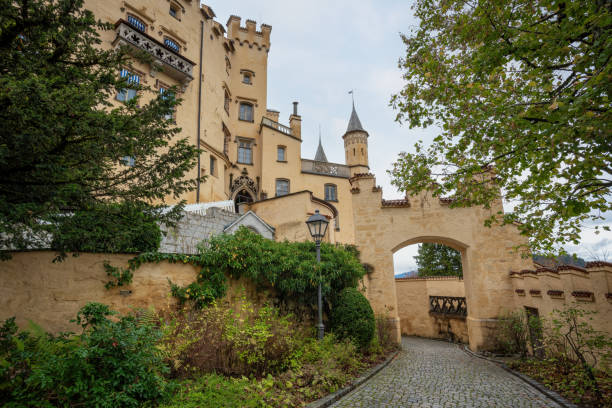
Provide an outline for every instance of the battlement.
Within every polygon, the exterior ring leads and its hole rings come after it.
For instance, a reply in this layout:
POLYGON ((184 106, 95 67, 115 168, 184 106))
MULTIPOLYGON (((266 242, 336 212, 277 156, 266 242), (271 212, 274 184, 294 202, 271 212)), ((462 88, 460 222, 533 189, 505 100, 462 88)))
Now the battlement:
POLYGON ((240 45, 247 45, 251 48, 256 47, 260 50, 263 48, 266 52, 269 51, 270 45, 270 36, 272 28, 270 25, 264 24, 260 24, 260 31, 257 30, 257 23, 251 19, 245 21, 245 26, 241 26, 241 17, 233 15, 229 17, 226 25, 227 27, 227 35, 228 39, 236 41, 240 45))

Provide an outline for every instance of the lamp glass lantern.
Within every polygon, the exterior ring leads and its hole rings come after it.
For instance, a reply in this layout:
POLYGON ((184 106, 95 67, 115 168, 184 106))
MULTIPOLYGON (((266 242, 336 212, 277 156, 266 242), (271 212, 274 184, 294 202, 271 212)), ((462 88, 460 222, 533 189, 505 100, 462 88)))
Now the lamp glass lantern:
POLYGON ((325 216, 319 213, 319 210, 315 210, 315 214, 309 217, 306 222, 308 226, 310 234, 315 241, 320 242, 326 233, 329 222, 325 216))

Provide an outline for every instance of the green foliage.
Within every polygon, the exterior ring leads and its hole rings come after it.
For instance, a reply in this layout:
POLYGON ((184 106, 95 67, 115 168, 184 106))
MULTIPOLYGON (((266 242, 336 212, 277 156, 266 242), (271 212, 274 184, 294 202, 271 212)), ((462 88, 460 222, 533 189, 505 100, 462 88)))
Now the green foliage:
POLYGON ((24 406, 51 407, 97 406, 102 407, 139 407, 144 404, 164 401, 173 389, 162 376, 168 371, 155 345, 162 335, 158 328, 139 322, 134 316, 124 316, 113 320, 106 318, 113 313, 105 305, 90 303, 80 310, 75 321, 83 326, 83 333, 79 335, 64 334, 57 336, 46 334, 40 328, 33 326, 30 332, 18 332, 13 319, 7 320, 0 329, 0 403, 4 406, 20 407, 24 406))
POLYGON ((143 263, 166 261, 172 263, 188 263, 201 268, 196 281, 184 287, 171 283, 171 293, 183 304, 189 302, 201 308, 224 296, 227 289, 227 278, 245 278, 256 284, 259 289, 274 289, 275 295, 283 302, 292 302, 302 305, 316 305, 318 279, 321 279, 323 296, 328 300, 333 300, 337 293, 346 287, 356 287, 359 281, 365 275, 365 269, 359 262, 357 250, 352 246, 321 244, 321 263, 317 265, 314 242, 277 242, 267 239, 243 227, 231 235, 216 235, 199 247, 199 255, 144 253, 130 260, 127 270, 134 272, 143 263))
POLYGON ((122 224, 126 221, 107 203, 130 203, 135 208, 160 209, 166 196, 177 198, 196 187, 196 180, 185 177, 196 164, 198 151, 184 138, 178 137, 180 130, 167 117, 181 101, 172 97, 161 97, 158 91, 143 84, 129 83, 118 74, 121 68, 131 68, 132 57, 147 62, 145 56, 123 47, 106 50, 102 49, 99 31, 114 30, 113 24, 97 21, 91 12, 83 9, 83 0, 18 0, 4 3, 0 10, 0 120, 3 124, 0 132, 0 246, 19 250, 39 246, 51 236, 56 236, 56 245, 63 251, 82 249, 138 250, 142 245, 150 249, 156 245, 158 234, 146 235, 152 220, 168 221, 176 218, 181 206, 169 212, 149 211, 142 219, 130 213, 131 221, 140 223, 111 236, 118 242, 112 242, 104 231, 113 231, 113 221, 122 224), (127 103, 119 105, 113 101, 119 89, 136 89, 138 95, 127 103), (127 166, 123 157, 134 157, 134 166, 127 166), (136 245, 130 239, 143 238, 143 244, 136 245), (76 218, 57 216, 76 212, 76 218), (82 232, 78 221, 86 221, 82 232))
POLYGON ((442 130, 429 147, 418 141, 413 153, 401 153, 391 172, 394 186, 412 194, 431 189, 435 196, 453 196, 452 207, 482 205, 487 208, 498 207, 500 196, 516 205, 513 213, 494 212, 487 223, 515 224, 521 233, 529 237, 532 248, 547 251, 567 242, 577 243, 584 223, 591 220, 598 231, 610 227, 601 225, 602 214, 611 209, 612 165, 610 82, 612 75, 612 9, 607 1, 558 1, 538 0, 526 2, 517 0, 468 2, 456 0, 416 0, 414 7, 415 15, 420 21, 419 26, 403 37, 407 55, 398 62, 404 74, 405 86, 390 102, 398 110, 397 121, 408 121, 411 128, 437 124, 442 130))
POLYGON ((371 342, 375 332, 375 316, 368 300, 357 288, 345 288, 340 294, 333 306, 331 317, 332 329, 337 336, 342 339, 351 339, 360 349, 365 349, 371 342))
POLYGON ((158 216, 145 206, 128 203, 112 203, 96 205, 92 208, 79 210, 70 216, 54 217, 55 220, 62 219, 58 224, 58 228, 53 237, 52 248, 63 253, 68 251, 110 253, 134 253, 156 251, 161 243, 161 231, 157 223, 158 216))
POLYGON ((519 354, 525 357, 528 353, 529 330, 527 321, 528 319, 527 315, 521 308, 513 311, 507 311, 498 318, 498 323, 496 335, 496 340, 501 350, 504 354, 519 354))
POLYGON ((461 253, 443 244, 431 243, 424 243, 419 246, 418 253, 415 257, 418 268, 418 274, 421 276, 463 276, 461 258, 461 253))
POLYGON ((211 373, 201 376, 194 380, 187 380, 182 383, 182 387, 177 395, 173 397, 172 402, 161 406, 161 408, 198 408, 207 407, 230 408, 254 408, 271 407, 266 404, 256 381, 245 378, 233 378, 211 373))

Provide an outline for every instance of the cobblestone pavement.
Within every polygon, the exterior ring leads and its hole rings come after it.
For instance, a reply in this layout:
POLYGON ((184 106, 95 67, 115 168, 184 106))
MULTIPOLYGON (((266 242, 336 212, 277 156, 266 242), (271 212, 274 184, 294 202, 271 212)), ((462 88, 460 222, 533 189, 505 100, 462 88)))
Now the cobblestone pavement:
POLYGON ((331 407, 395 407, 444 408, 486 408, 493 407, 522 408, 561 407, 530 386, 493 363, 467 354, 456 345, 440 341, 403 337, 402 342, 403 349, 395 360, 365 383, 333 405, 331 407))

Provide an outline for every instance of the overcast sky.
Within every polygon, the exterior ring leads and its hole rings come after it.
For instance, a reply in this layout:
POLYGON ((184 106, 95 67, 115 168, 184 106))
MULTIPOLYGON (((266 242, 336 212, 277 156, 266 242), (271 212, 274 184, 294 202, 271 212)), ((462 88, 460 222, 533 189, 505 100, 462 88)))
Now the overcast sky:
MULTIPOLYGON (((241 16, 243 26, 246 19, 255 20, 258 25, 265 23, 272 26, 271 43, 268 68, 268 108, 281 111, 281 123, 287 124, 293 101, 299 101, 299 112, 302 117, 302 158, 314 158, 317 146, 319 125, 321 126, 323 146, 329 161, 344 163, 343 137, 351 111, 351 98, 348 92, 354 88, 356 108, 362 124, 369 134, 369 164, 386 199, 403 197, 392 187, 387 172, 400 151, 410 151, 417 140, 431 141, 437 129, 409 129, 394 121, 396 113, 389 105, 390 96, 401 89, 402 81, 397 62, 405 50, 399 32, 407 33, 419 24, 412 13, 410 0, 357 1, 339 0, 331 1, 313 0, 306 2, 267 0, 255 2, 243 0, 229 1, 210 0, 205 3, 212 7, 218 21, 225 25, 230 15, 241 16)), ((583 245, 579 248, 567 247, 585 258, 601 257, 607 253, 609 259, 612 255, 612 232, 596 236, 590 229, 583 234, 583 245)), ((416 245, 400 251, 394 256, 396 273, 414 269, 415 265, 412 257, 416 252, 416 245)))

